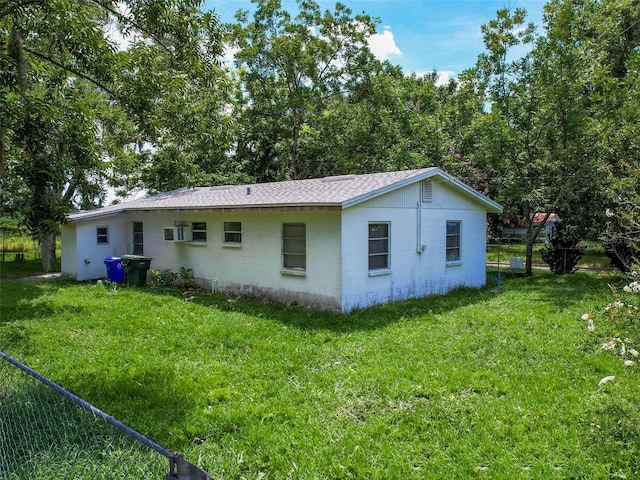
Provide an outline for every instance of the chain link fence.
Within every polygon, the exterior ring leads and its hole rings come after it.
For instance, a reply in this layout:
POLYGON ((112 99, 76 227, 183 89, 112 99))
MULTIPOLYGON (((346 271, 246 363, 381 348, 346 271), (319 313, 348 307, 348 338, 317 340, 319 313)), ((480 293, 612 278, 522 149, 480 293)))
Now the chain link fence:
POLYGON ((37 479, 140 479, 197 480, 210 478, 205 472, 183 460, 181 456, 167 450, 57 385, 0 351, 0 480, 37 479))

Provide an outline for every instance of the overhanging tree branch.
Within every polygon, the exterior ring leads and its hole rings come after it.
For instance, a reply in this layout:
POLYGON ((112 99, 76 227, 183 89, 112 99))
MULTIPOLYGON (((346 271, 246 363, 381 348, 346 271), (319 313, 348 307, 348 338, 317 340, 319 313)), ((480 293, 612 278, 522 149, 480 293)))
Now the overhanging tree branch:
POLYGON ((35 51, 23 46, 23 50, 32 55, 46 62, 48 62, 58 67, 63 69, 68 72, 81 78, 88 81, 104 91, 108 94, 114 99, 118 98, 117 94, 107 86, 95 79, 87 75, 80 72, 69 65, 65 65, 52 58, 48 56, 35 51))
POLYGON ((171 57, 175 59, 174 55, 170 48, 161 41, 158 38, 154 33, 134 21, 130 18, 105 4, 98 0, 89 0, 93 3, 112 14, 119 20, 124 22, 130 25, 137 30, 138 30, 153 39, 155 43, 161 46, 171 57))

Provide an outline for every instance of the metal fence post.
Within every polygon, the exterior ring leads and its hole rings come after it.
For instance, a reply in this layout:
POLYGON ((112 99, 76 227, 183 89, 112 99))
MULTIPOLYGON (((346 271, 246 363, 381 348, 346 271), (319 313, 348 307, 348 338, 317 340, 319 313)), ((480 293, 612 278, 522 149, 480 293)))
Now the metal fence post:
POLYGON ((170 458, 170 474, 166 476, 166 480, 212 480, 208 473, 187 461, 181 455, 176 453, 173 457, 170 458))

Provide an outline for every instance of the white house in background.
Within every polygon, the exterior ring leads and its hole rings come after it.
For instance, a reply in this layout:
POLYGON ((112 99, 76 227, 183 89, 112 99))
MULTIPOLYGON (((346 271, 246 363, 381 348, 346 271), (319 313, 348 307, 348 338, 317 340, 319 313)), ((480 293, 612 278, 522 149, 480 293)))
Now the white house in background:
POLYGON ((105 257, 135 254, 151 257, 151 268, 177 270, 181 267, 191 268, 199 286, 214 291, 254 295, 277 301, 332 311, 344 312, 387 302, 444 293, 458 286, 482 287, 486 281, 486 213, 501 213, 503 207, 436 167, 423 169, 363 175, 348 175, 305 180, 236 186, 185 188, 98 209, 69 215, 69 221, 62 229, 62 274, 82 281, 106 277, 105 257))
MULTIPOLYGON (((532 218, 533 227, 543 226, 538 235, 538 241, 545 241, 556 236, 556 224, 559 220, 558 216, 554 213, 550 213, 547 217, 547 213, 535 213, 532 218)), ((514 240, 524 240, 526 235, 525 220, 520 220, 516 225, 504 225, 502 229, 502 234, 503 238, 514 240)))

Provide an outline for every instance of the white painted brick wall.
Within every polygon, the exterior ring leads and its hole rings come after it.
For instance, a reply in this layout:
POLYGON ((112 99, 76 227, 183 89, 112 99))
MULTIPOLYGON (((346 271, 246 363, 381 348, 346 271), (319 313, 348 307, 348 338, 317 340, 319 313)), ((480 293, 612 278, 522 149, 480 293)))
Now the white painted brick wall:
POLYGON ((418 183, 377 200, 346 210, 343 216, 343 310, 347 311, 385 302, 442 293, 461 285, 476 287, 484 285, 486 281, 486 215, 484 209, 460 196, 446 185, 434 184, 433 202, 421 204, 422 219, 418 223, 417 210, 420 192, 418 183), (389 221, 391 226, 390 241, 390 275, 370 276, 368 270, 368 223, 372 221, 389 221), (461 262, 456 265, 446 266, 446 220, 461 220, 461 262), (417 253, 417 224, 421 223, 421 243, 427 245, 424 253, 417 253))
POLYGON ((151 268, 177 270, 181 267, 192 268, 195 277, 217 290, 242 291, 321 308, 350 310, 390 301, 441 293, 461 285, 479 287, 485 284, 486 214, 482 207, 460 195, 445 182, 433 181, 433 202, 418 205, 421 195, 420 182, 341 212, 196 212, 145 212, 123 214, 65 226, 63 230, 62 272, 81 280, 106 277, 105 257, 133 253, 133 222, 143 221, 144 255, 152 257, 151 268), (282 223, 305 223, 307 227, 307 268, 305 277, 282 274, 282 223), (368 269, 368 222, 390 222, 390 271, 388 275, 370 276, 368 269), (207 222, 207 244, 164 242, 163 227, 174 226, 176 221, 207 222), (461 263, 447 267, 445 259, 446 220, 461 220, 461 263), (242 247, 223 246, 223 225, 225 221, 242 222, 242 247), (109 226, 109 245, 99 246, 96 242, 96 226, 109 226), (421 227, 421 242, 427 246, 423 253, 417 253, 419 223, 421 227))

